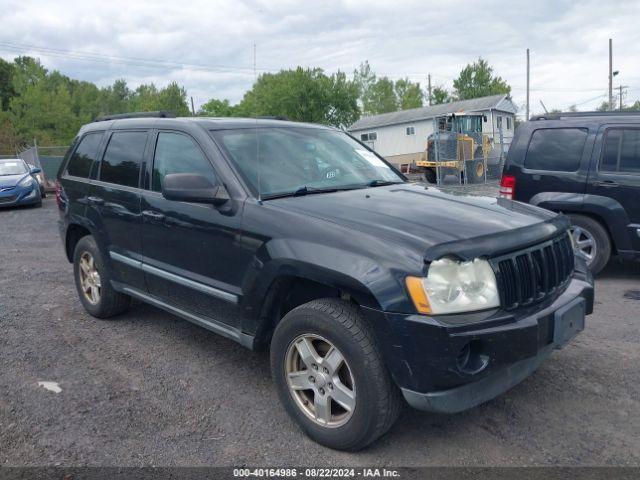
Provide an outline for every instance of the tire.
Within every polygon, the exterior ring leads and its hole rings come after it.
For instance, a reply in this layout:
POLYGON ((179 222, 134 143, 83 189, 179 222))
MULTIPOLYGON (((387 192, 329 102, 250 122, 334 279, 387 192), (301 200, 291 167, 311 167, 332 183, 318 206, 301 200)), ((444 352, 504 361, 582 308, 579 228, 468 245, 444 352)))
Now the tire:
POLYGON ((572 224, 571 231, 578 254, 584 258, 590 271, 595 275, 601 271, 607 264, 611 255, 611 241, 608 233, 604 226, 598 221, 588 216, 577 214, 568 214, 572 224), (591 242, 591 248, 589 248, 589 242, 591 242))
POLYGON ((311 438, 322 445, 338 450, 357 451, 367 446, 388 431, 400 413, 403 403, 399 390, 390 378, 369 328, 356 307, 348 302, 339 299, 327 298, 306 303, 290 311, 280 322, 276 328, 271 343, 271 368, 280 399, 288 413, 311 438), (322 346, 328 342, 344 361, 337 377, 335 371, 326 371, 323 366, 332 364, 325 359, 330 355, 320 356, 316 371, 303 365, 300 372, 316 375, 313 382, 297 390, 289 388, 290 360, 291 355, 300 355, 298 345, 311 337, 316 354, 320 354, 322 346), (328 418, 335 418, 334 425, 319 424, 308 411, 318 398, 323 398, 321 384, 326 388, 326 397, 331 398, 328 418), (349 412, 332 399, 346 388, 347 392, 352 391, 353 408, 349 412), (302 397, 311 399, 308 407, 304 407, 302 397), (313 387, 308 390, 302 389, 306 386, 313 387), (324 370, 327 376, 319 374, 324 370))
POLYGON ((88 235, 81 238, 75 247, 73 259, 75 284, 81 302, 88 313, 97 318, 106 319, 125 312, 131 304, 131 298, 114 290, 110 282, 111 274, 102 254, 92 235, 88 235), (81 263, 90 258, 94 260, 92 264, 98 273, 98 277, 91 276, 90 284, 98 290, 97 296, 93 298, 95 302, 89 299, 93 295, 85 293, 83 286, 83 278, 87 278, 87 274, 81 274, 81 263))
POLYGON ((437 183, 436 172, 432 169, 426 169, 424 172, 424 178, 426 182, 433 184, 437 183))
POLYGON ((475 184, 479 183, 483 183, 485 179, 485 165, 483 159, 476 159, 468 165, 467 170, 468 181, 475 184))

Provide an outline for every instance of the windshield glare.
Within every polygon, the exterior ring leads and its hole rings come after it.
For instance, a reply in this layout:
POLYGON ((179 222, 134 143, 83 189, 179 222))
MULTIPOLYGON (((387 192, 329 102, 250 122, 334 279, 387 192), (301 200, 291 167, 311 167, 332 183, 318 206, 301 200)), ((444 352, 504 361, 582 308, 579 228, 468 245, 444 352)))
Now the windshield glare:
POLYGON ((392 182, 403 182, 404 180, 376 155, 368 150, 343 132, 314 128, 279 127, 271 128, 262 127, 255 129, 245 129, 214 131, 213 134, 255 192, 264 197, 295 192, 305 187, 309 190, 322 189, 362 188, 375 181, 379 183, 392 182))
POLYGON ((0 176, 17 175, 27 173, 27 169, 23 161, 19 160, 0 160, 0 176))

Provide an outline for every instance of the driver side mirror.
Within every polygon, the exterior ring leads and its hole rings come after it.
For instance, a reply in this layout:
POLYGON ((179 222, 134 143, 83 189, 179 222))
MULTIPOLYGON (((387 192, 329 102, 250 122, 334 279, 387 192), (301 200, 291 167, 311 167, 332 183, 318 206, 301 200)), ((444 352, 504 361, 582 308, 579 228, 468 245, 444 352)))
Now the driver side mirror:
POLYGON ((41 173, 42 170, 41 169, 36 167, 32 167, 30 170, 30 174, 34 174, 41 173))
POLYGON ((228 192, 224 186, 213 186, 205 176, 198 174, 188 174, 169 174, 165 176, 162 191, 163 197, 169 200, 197 203, 206 203, 218 206, 226 203, 229 199, 228 192))

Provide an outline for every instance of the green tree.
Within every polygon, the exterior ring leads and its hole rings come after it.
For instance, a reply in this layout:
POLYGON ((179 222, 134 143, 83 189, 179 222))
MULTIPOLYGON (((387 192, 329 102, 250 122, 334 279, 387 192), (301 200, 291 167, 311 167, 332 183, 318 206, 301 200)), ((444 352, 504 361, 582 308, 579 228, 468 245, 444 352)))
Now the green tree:
POLYGON ((237 112, 237 108, 231 104, 227 99, 221 100, 216 99, 212 99, 202 105, 198 113, 201 115, 213 117, 229 117, 236 116, 237 112))
POLYGON ((237 106, 237 115, 248 116, 283 116, 292 120, 319 123, 345 127, 356 121, 360 113, 357 104, 358 86, 341 72, 328 76, 320 68, 306 69, 299 67, 294 70, 283 70, 277 73, 263 73, 237 106))
POLYGON ((12 97, 16 94, 13 83, 14 65, 0 58, 0 110, 5 111, 9 108, 9 103, 12 97))
POLYGON ((479 58, 477 62, 467 65, 460 73, 458 77, 453 83, 457 99, 462 100, 500 94, 510 94, 511 88, 501 77, 493 75, 493 69, 486 60, 479 58))
POLYGON ((396 80, 394 87, 399 109, 403 110, 422 107, 424 104, 424 100, 425 96, 419 82, 417 83, 412 82, 407 78, 403 79, 396 80))
POLYGON ((411 108, 418 108, 424 105, 425 96, 419 83, 411 82, 408 78, 400 79, 394 82, 386 77, 377 77, 366 60, 354 71, 353 80, 358 89, 359 104, 363 115, 373 115, 411 108))
POLYGON ((128 111, 144 112, 147 111, 155 111, 160 110, 159 92, 155 84, 152 83, 148 84, 143 84, 138 86, 131 96, 129 102, 128 111))
POLYGON ((386 77, 382 77, 375 82, 370 88, 366 100, 364 100, 364 113, 372 115, 396 111, 399 110, 393 81, 392 81, 386 77))
POLYGON ((41 64, 39 60, 26 56, 20 56, 14 60, 13 83, 14 89, 17 95, 19 95, 26 90, 28 86, 33 86, 46 78, 48 72, 41 64))
POLYGON ((191 113, 187 101, 187 95, 186 90, 175 82, 171 82, 168 86, 160 90, 158 97, 158 109, 170 111, 174 113, 178 116, 189 116, 191 113))
POLYGON ((452 100, 449 91, 443 87, 437 86, 432 89, 431 104, 436 105, 450 102, 452 100))
POLYGON ((100 93, 101 101, 101 114, 113 114, 124 113, 130 111, 132 96, 133 94, 124 79, 120 79, 115 81, 113 85, 102 89, 100 93))
POLYGON ((81 122, 71 109, 71 96, 67 87, 62 84, 55 85, 56 82, 50 79, 45 79, 32 85, 27 85, 26 89, 18 96, 13 98, 10 103, 10 116, 14 129, 19 136, 27 141, 35 137, 41 145, 68 144, 81 126, 81 122))

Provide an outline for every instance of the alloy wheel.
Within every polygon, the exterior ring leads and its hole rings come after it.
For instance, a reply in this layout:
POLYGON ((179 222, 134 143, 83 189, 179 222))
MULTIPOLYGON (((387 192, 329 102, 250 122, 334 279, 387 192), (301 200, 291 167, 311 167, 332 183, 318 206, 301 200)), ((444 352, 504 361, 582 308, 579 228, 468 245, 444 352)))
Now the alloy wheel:
POLYGON ((578 226, 572 226, 570 231, 572 235, 577 254, 586 260, 587 264, 590 265, 595 259, 597 251, 597 245, 594 236, 588 231, 578 226))
POLYGON ((91 253, 84 251, 80 258, 79 267, 80 283, 82 291, 85 297, 91 304, 95 305, 100 301, 101 295, 101 280, 100 275, 96 267, 96 263, 91 253))
POLYGON ((356 407, 356 388, 351 370, 342 353, 328 340, 318 335, 312 334, 304 334, 299 336, 290 343, 285 359, 285 374, 290 393, 294 399, 296 404, 305 415, 317 424, 324 427, 335 428, 343 425, 349 421, 356 407))

